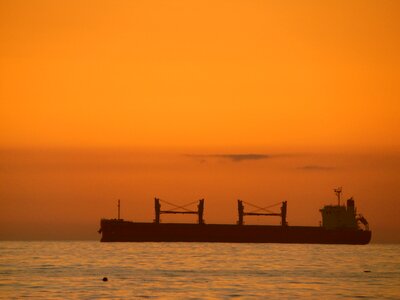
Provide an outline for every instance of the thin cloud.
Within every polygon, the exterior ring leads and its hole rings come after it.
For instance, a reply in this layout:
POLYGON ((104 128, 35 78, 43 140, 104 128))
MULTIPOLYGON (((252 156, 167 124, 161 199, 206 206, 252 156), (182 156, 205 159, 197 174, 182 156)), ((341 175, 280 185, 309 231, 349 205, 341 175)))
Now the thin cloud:
POLYGON ((327 171, 335 169, 333 167, 317 165, 306 165, 298 168, 298 169, 308 171, 327 171))
POLYGON ((262 160, 271 158, 273 156, 265 154, 253 154, 249 153, 251 154, 219 154, 199 155, 185 155, 199 160, 201 161, 199 162, 204 162, 209 158, 215 158, 226 159, 234 162, 238 162, 256 160, 262 160))
POLYGON ((248 160, 261 160, 271 158, 271 156, 270 155, 262 154, 221 154, 217 155, 213 155, 213 157, 228 159, 233 161, 238 162, 248 160))

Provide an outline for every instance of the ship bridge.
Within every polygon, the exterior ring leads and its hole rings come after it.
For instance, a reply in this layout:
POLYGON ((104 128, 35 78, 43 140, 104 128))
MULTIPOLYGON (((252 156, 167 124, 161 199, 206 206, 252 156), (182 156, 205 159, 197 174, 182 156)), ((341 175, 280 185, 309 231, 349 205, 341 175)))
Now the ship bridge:
POLYGON ((338 205, 327 205, 323 207, 320 211, 322 215, 322 226, 326 229, 333 229, 344 228, 359 229, 359 223, 362 223, 368 231, 368 223, 366 219, 361 215, 357 215, 355 205, 354 199, 352 197, 346 201, 346 205, 341 205, 340 201, 342 189, 340 188, 334 190, 337 196, 338 200, 338 205))

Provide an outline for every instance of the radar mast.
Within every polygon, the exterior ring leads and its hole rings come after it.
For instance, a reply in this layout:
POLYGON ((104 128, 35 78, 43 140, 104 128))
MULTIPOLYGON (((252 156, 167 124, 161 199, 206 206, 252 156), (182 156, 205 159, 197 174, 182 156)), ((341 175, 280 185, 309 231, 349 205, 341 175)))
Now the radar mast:
POLYGON ((339 188, 335 188, 334 191, 337 197, 338 201, 338 206, 340 206, 340 202, 342 190, 342 187, 337 187, 339 188))

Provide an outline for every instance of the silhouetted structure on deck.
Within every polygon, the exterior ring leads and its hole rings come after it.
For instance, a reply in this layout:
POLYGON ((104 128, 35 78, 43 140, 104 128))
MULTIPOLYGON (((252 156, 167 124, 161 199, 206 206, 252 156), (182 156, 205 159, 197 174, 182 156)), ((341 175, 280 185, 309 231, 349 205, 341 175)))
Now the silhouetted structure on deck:
POLYGON ((197 211, 193 211, 186 208, 188 206, 194 203, 195 202, 192 202, 183 206, 178 206, 174 204, 168 202, 164 200, 160 200, 159 198, 155 198, 155 217, 154 221, 156 224, 160 224, 160 215, 163 214, 197 214, 198 216, 198 224, 204 224, 203 214, 204 212, 204 199, 199 200, 198 209, 197 211), (171 205, 175 208, 178 209, 182 209, 180 210, 161 210, 161 206, 160 202, 162 201, 171 205))
POLYGON ((266 207, 262 208, 250 203, 242 201, 243 200, 238 200, 238 220, 237 224, 239 225, 243 225, 244 224, 243 217, 247 215, 248 216, 280 216, 281 218, 281 225, 283 226, 287 226, 286 218, 287 210, 287 201, 282 202, 281 211, 281 213, 276 213, 270 212, 270 211, 266 209, 277 205, 281 203, 276 204, 266 207), (257 210, 250 212, 245 212, 243 203, 245 203, 257 208, 257 210), (266 211, 264 212, 257 212, 259 211, 266 211))

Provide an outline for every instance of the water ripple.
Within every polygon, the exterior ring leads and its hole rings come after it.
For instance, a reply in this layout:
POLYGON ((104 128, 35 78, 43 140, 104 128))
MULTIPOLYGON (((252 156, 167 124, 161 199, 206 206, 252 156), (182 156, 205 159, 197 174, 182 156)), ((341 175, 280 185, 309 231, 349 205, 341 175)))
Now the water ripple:
POLYGON ((357 298, 380 299, 400 299, 400 257, 400 245, 369 245, 365 246, 252 244, 174 243, 110 243, 88 242, 0 242, 0 299, 36 298, 55 299, 77 298, 92 299, 126 299, 139 298, 178 299, 228 299, 233 298, 258 299, 268 297, 274 299, 288 298, 333 299, 352 299, 357 298), (102 277, 108 277, 107 283, 102 281, 102 277))

